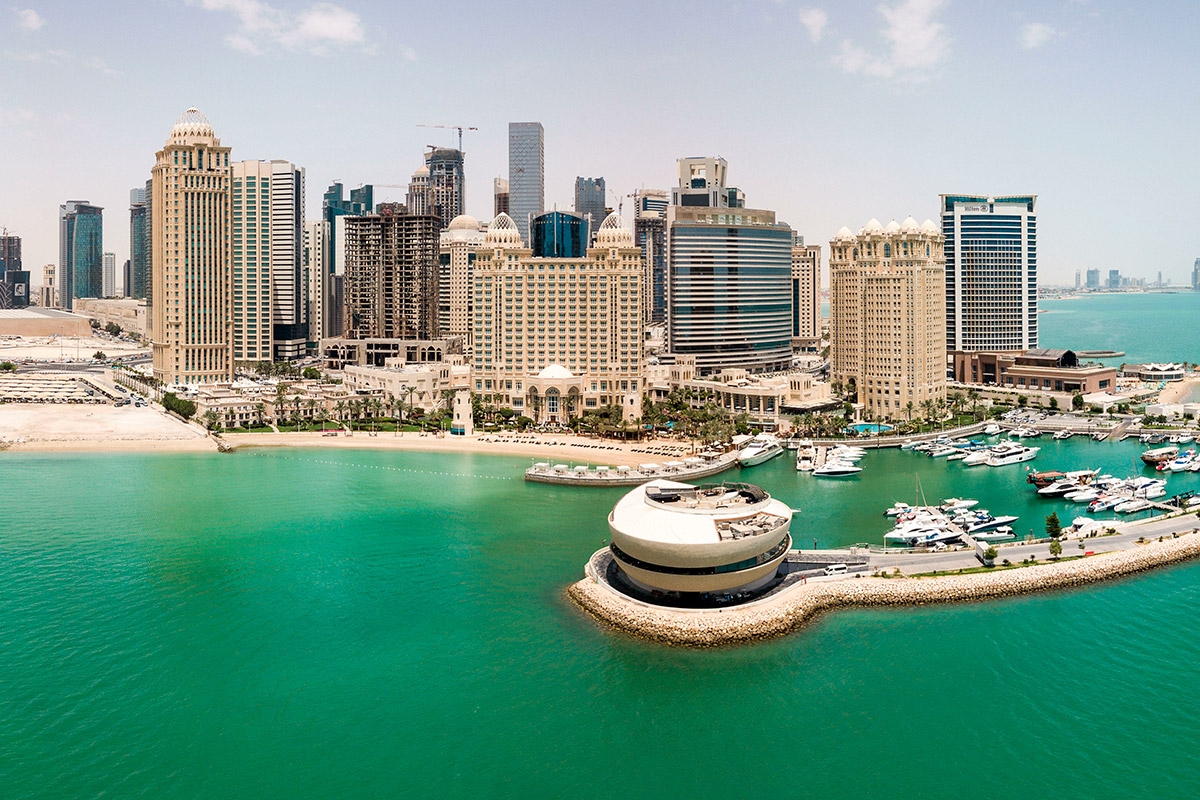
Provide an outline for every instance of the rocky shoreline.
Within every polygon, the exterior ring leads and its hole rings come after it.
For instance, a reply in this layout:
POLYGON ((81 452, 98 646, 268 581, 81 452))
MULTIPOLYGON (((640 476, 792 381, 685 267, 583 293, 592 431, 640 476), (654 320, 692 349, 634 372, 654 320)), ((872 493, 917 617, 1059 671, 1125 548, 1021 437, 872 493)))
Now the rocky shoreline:
POLYGON ((1065 562, 1004 569, 991 572, 923 578, 865 578, 815 582, 794 587, 767 599, 737 607, 698 611, 655 607, 629 599, 590 575, 567 588, 567 596, 593 618, 622 632, 660 643, 690 647, 712 647, 774 638, 799 629, 822 613, 838 609, 924 605, 976 601, 1084 586, 1200 557, 1200 533, 1187 533, 1124 550, 1065 562))

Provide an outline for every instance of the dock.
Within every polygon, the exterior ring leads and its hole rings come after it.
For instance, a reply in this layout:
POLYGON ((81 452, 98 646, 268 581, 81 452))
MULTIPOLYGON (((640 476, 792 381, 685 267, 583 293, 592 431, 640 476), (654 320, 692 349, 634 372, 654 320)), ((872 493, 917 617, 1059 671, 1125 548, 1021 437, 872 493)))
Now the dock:
POLYGON ((732 451, 711 459, 688 458, 683 461, 670 461, 662 464, 652 463, 642 464, 636 467, 622 466, 621 467, 557 464, 538 462, 525 471, 525 481, 572 486, 637 486, 652 480, 663 478, 675 481, 691 481, 716 475, 729 469, 738 464, 738 451, 732 451))

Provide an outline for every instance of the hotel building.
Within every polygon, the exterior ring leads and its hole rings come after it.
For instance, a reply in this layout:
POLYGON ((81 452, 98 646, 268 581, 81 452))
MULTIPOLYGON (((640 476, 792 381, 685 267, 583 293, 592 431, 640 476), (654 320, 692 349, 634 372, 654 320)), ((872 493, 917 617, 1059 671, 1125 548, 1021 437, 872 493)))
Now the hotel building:
POLYGON ((942 230, 945 241, 945 282, 946 349, 952 352, 1026 350, 1038 347, 1036 195, 998 197, 945 194, 941 196, 942 230))
POLYGON ((668 204, 668 194, 662 190, 638 190, 634 196, 634 234, 635 244, 642 249, 643 269, 643 287, 642 302, 644 323, 663 323, 666 318, 666 211, 668 204))
POLYGON ((232 164, 233 308, 233 357, 236 362, 296 360, 304 355, 308 338, 304 273, 304 203, 305 171, 286 161, 239 161, 232 164))
POLYGON ((452 220, 447 229, 440 234, 439 255, 439 322, 442 336, 460 336, 469 345, 473 331, 473 274, 477 253, 484 244, 486 227, 481 226, 475 218, 468 215, 461 215, 452 220))
POLYGON ((230 209, 230 148, 222 146, 208 120, 196 108, 188 108, 174 125, 162 150, 158 151, 152 174, 151 233, 151 327, 154 377, 166 384, 194 384, 233 379, 231 340, 230 209))
POLYGON ((792 289, 792 346, 798 350, 815 351, 820 350, 821 332, 819 316, 820 308, 821 245, 805 245, 803 237, 796 236, 793 243, 791 271, 792 289))
POLYGON ((642 266, 640 252, 620 217, 613 213, 600 225, 595 242, 583 258, 537 258, 523 243, 513 220, 502 213, 490 223, 483 247, 477 253, 474 274, 474 391, 498 395, 498 402, 540 422, 557 423, 606 405, 626 405, 627 395, 638 399, 636 412, 640 413, 642 344, 641 291, 642 266))
POLYGON ((831 380, 855 393, 868 416, 893 419, 921 413, 922 402, 944 399, 946 379, 945 317, 945 284, 943 239, 932 220, 920 226, 909 216, 902 225, 893 221, 885 228, 874 218, 856 236, 847 228, 842 228, 830 243, 831 351, 831 380))

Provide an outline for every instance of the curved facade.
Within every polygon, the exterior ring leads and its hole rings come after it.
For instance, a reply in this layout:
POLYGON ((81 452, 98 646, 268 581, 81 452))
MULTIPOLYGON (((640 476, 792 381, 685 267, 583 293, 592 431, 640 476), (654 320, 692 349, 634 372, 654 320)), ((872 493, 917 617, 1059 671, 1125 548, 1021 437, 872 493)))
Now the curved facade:
POLYGON ((775 222, 774 212, 739 208, 689 208, 673 206, 668 211, 667 237, 668 263, 668 348, 671 353, 696 357, 697 372, 703 376, 726 368, 742 368, 754 373, 787 369, 791 360, 791 308, 792 230, 775 222))
POLYGON ((650 591, 693 593, 728 592, 756 588, 771 580, 790 548, 791 509, 753 484, 732 483, 700 487, 661 479, 637 487, 619 501, 608 519, 612 540, 610 549, 619 568, 637 587, 650 591))
POLYGON ((530 224, 531 247, 534 257, 547 258, 585 258, 589 237, 589 226, 587 220, 578 215, 559 211, 551 211, 533 218, 530 224))

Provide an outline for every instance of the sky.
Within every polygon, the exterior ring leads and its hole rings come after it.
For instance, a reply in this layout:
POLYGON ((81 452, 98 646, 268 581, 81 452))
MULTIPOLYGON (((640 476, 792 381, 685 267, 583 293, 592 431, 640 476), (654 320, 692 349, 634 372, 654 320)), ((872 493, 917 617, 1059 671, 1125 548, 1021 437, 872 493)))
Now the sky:
MULTIPOLYGON (((234 159, 287 159, 307 169, 307 218, 316 219, 329 182, 406 185, 427 145, 455 146, 457 133, 420 124, 477 126, 464 134, 467 212, 485 221, 492 214, 492 178, 507 175, 507 122, 540 121, 545 126, 546 208, 571 209, 575 176, 605 176, 612 206, 640 187, 670 189, 679 157, 718 155, 728 160, 729 182, 744 190, 749 207, 772 209, 810 242, 826 244, 843 224, 857 230, 869 219, 937 218, 939 193, 1037 194, 1041 283, 1073 282, 1075 269, 1119 269, 1125 274, 1187 283, 1200 246, 1194 199, 1200 176, 1196 139, 1200 124, 1200 63, 1193 36, 1200 27, 1200 4, 1181 2, 922 0, 739 0, 610 0, 604 3, 227 0, 110 0, 100 3, 20 1, 0 7, 0 227, 23 237, 23 262, 38 285, 42 265, 58 261, 58 204, 84 198, 105 208, 105 249, 128 258, 128 190, 143 185, 176 118, 191 105, 205 113, 234 159)), ((404 189, 378 190, 376 200, 403 200, 404 189)))

